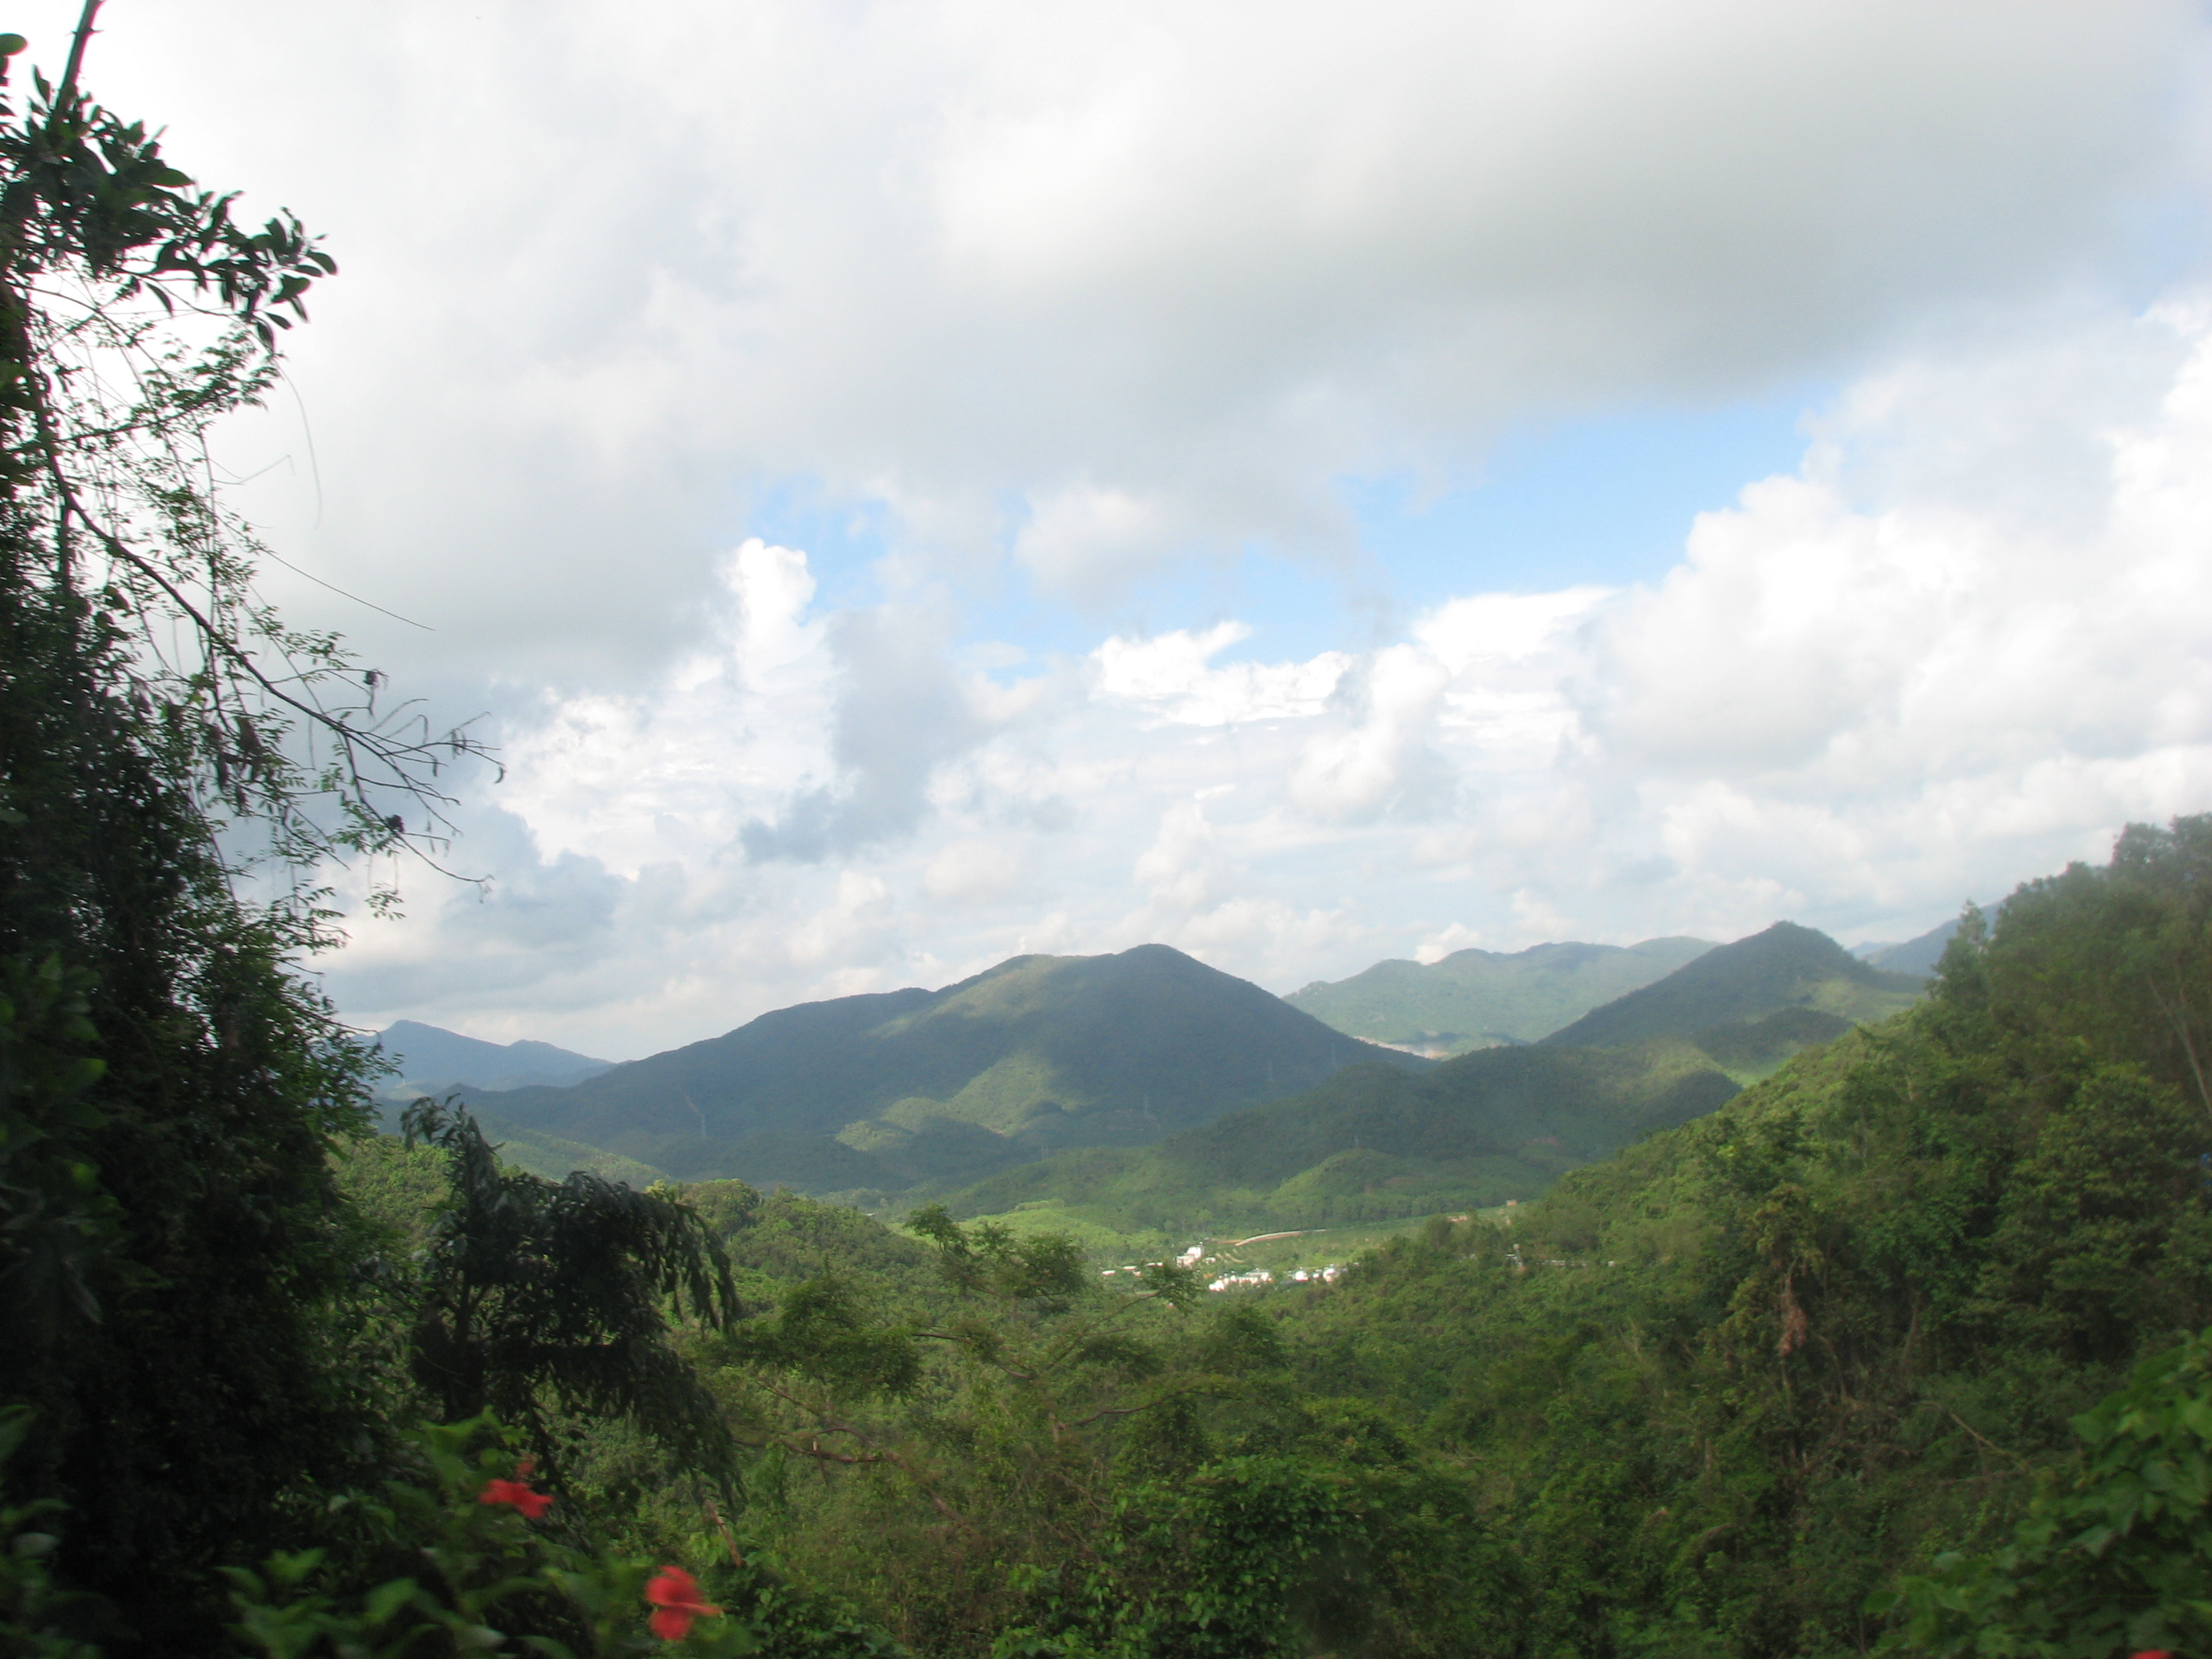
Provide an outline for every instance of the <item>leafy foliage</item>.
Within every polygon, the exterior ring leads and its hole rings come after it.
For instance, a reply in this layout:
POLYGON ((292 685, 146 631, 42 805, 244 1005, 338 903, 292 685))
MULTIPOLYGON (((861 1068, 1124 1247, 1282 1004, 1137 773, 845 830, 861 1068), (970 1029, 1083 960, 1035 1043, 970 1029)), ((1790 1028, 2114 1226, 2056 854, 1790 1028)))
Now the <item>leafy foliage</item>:
POLYGON ((412 1447, 419 1470, 386 1482, 380 1495, 341 1494, 334 1503, 349 1533, 343 1556, 321 1549, 275 1553, 256 1569, 228 1569, 238 1636, 269 1659, 378 1655, 397 1659, 438 1659, 471 1654, 530 1654, 556 1659, 647 1652, 743 1655, 758 1649, 748 1624, 715 1607, 668 1639, 647 1626, 653 1580, 682 1569, 659 1568, 646 1559, 584 1554, 532 1524, 544 1499, 532 1494, 512 1449, 489 1419, 420 1431, 412 1447))
POLYGON ((733 1481, 732 1447, 714 1404, 668 1339, 667 1315, 690 1313, 712 1328, 727 1328, 738 1312, 729 1264, 714 1234, 696 1214, 663 1189, 638 1193, 580 1170, 558 1183, 501 1166, 473 1118, 422 1100, 404 1117, 407 1145, 419 1139, 447 1154, 450 1192, 425 1252, 412 1338, 414 1376, 452 1423, 490 1412, 524 1428, 549 1466, 558 1455, 547 1410, 630 1419, 687 1465, 733 1481))
POLYGON ((389 852, 433 825, 435 767, 471 750, 460 733, 438 738, 377 713, 376 687, 329 637, 289 631, 250 592, 253 543, 204 489, 208 426, 271 385, 274 341, 331 263, 289 217, 247 228, 227 197, 192 190, 144 129, 93 104, 76 80, 94 6, 88 5, 64 76, 0 105, 0 1399, 35 1407, 39 1426, 15 1472, 27 1503, 64 1504, 51 1571, 73 1594, 105 1597, 140 1643, 185 1653, 214 1642, 221 1602, 209 1570, 296 1532, 319 1487, 373 1463, 395 1391, 388 1376, 360 1364, 379 1291, 358 1269, 362 1235, 331 1185, 328 1145, 362 1131, 372 1066, 295 963, 329 937, 313 865, 326 854, 389 852))
POLYGON ((1910 1623, 1888 1645, 1896 1650, 1944 1655, 2035 1656, 2037 1659, 2100 1659, 2126 1649, 2202 1652, 2212 1644, 2212 1332, 2143 1362, 2127 1385, 2074 1422, 2083 1445, 2079 1468, 2040 1490, 2008 1543, 1986 1553, 1939 1556, 1930 1573, 1905 1578, 1898 1595, 1878 1602, 1906 1609, 1910 1623))

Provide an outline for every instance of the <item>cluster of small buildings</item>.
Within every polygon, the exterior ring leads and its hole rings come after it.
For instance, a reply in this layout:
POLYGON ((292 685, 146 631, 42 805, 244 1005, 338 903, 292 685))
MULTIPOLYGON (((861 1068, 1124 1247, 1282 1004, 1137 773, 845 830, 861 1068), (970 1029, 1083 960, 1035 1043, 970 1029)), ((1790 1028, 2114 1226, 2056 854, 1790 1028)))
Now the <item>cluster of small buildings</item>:
MULTIPOLYGON (((1235 1289, 1269 1285, 1277 1282, 1276 1273, 1267 1269, 1254 1269, 1243 1272, 1224 1273, 1212 1279, 1206 1286, 1210 1291, 1219 1292, 1235 1289)), ((1285 1283, 1333 1283, 1346 1271, 1343 1264, 1331 1263, 1318 1268, 1291 1270, 1283 1279, 1285 1283)), ((1176 1257, 1175 1266, 1191 1270, 1217 1259, 1208 1255, 1203 1243, 1190 1245, 1176 1257)), ((1136 1275, 1144 1270, 1133 1264, 1102 1270, 1102 1276, 1111 1278, 1118 1273, 1136 1275)), ((1286 1234, 1268 1237, 1290 1237, 1286 1234)))
MULTIPOLYGON (((1223 1275, 1212 1280, 1207 1286, 1209 1291, 1217 1292, 1241 1287, 1267 1285, 1276 1282, 1276 1276, 1268 1269, 1255 1269, 1245 1273, 1223 1275)), ((1346 1271, 1341 1264, 1332 1263, 1318 1268, 1293 1270, 1285 1276, 1285 1283, 1333 1283, 1346 1271)))

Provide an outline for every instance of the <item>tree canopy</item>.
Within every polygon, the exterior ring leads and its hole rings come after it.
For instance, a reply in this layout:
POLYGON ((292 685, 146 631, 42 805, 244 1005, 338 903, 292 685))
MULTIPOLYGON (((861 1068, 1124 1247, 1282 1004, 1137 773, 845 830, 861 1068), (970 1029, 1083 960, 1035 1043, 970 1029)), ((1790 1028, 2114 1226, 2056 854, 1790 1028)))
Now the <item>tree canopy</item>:
POLYGON ((364 1286, 325 1160, 332 1139, 362 1133, 374 1064, 300 965, 330 935, 322 859, 388 852, 435 830, 435 767, 471 747, 380 710, 378 677, 355 665, 333 637, 289 629, 252 592, 255 544, 213 494, 210 428, 273 384, 276 343, 333 262, 289 216, 245 226, 232 196, 194 188, 145 130, 93 102, 79 82, 96 5, 88 3, 63 76, 0 99, 0 1394, 38 1413, 13 1473, 27 1494, 68 1505, 62 1565, 120 1633, 177 1652, 209 1639, 213 1564, 278 1538, 319 1490, 374 1466, 385 1387, 348 1357, 364 1286))

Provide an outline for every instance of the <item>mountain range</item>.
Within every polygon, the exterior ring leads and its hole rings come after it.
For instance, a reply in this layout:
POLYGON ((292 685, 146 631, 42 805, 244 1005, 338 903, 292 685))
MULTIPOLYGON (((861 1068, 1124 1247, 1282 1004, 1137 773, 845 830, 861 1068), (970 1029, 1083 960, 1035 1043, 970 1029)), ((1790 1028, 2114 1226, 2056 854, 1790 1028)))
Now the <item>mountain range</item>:
MULTIPOLYGON (((1814 929, 1783 922, 1729 945, 1671 939, 1627 948, 1553 945, 1508 956, 1459 952, 1455 979, 1401 963, 1298 995, 1353 988, 1375 1008, 1389 986, 1488 985, 1493 1011, 1518 1004, 1519 1031, 1439 1063, 1340 1034, 1297 1005, 1158 944, 1097 957, 1020 957, 952 986, 830 1000, 775 1011, 722 1036, 592 1073, 568 1085, 459 1089, 516 1163, 548 1173, 588 1166, 620 1180, 738 1178, 881 1208, 941 1198, 962 1216, 1040 1211, 1117 1231, 1194 1225, 1261 1228, 1381 1218, 1536 1196, 1559 1173, 1708 1109, 1802 1050, 1910 1004, 1924 981, 1859 959, 1814 929), (1643 981, 1548 1030, 1537 1029, 1540 998, 1570 1008, 1609 975, 1643 981)), ((533 1045, 473 1045, 489 1064, 533 1045)))
POLYGON ((1785 922, 1735 943, 1703 951, 1670 975, 1607 1004, 1532 1045, 1496 1046, 1462 1054, 1423 1075, 1363 1065, 1294 1099, 1262 1105, 1144 1149, 1069 1152, 994 1175, 947 1200, 957 1216, 1046 1208, 1073 1221, 1121 1231, 1182 1226, 1212 1229, 1310 1226, 1481 1206, 1536 1196, 1563 1170, 1603 1158, 1647 1133, 1706 1113, 1801 1051, 1910 1005, 1925 981, 1869 967, 1820 932, 1785 922))

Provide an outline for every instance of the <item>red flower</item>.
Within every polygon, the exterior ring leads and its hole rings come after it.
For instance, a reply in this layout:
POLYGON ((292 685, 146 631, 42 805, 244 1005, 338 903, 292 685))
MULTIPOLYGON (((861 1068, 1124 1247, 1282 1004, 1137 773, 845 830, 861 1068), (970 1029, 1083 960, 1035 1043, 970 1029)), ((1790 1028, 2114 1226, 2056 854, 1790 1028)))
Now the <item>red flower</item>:
MULTIPOLYGON (((517 1510, 532 1521, 539 1518, 554 1502, 553 1496, 535 1492, 524 1480, 492 1479, 478 1495, 478 1503, 487 1505, 510 1505, 517 1510)), ((518 1473, 527 1473, 527 1464, 518 1473)))
POLYGON ((2131 1656, 2131 1659, 2173 1659, 2169 1650, 2141 1650, 2131 1656))
POLYGON ((660 1569, 647 1583, 644 1595, 657 1607, 648 1621, 653 1632, 662 1640, 672 1642, 681 1640, 688 1634, 695 1617, 720 1614, 721 1608, 700 1601, 697 1583, 690 1573, 670 1565, 660 1569))

